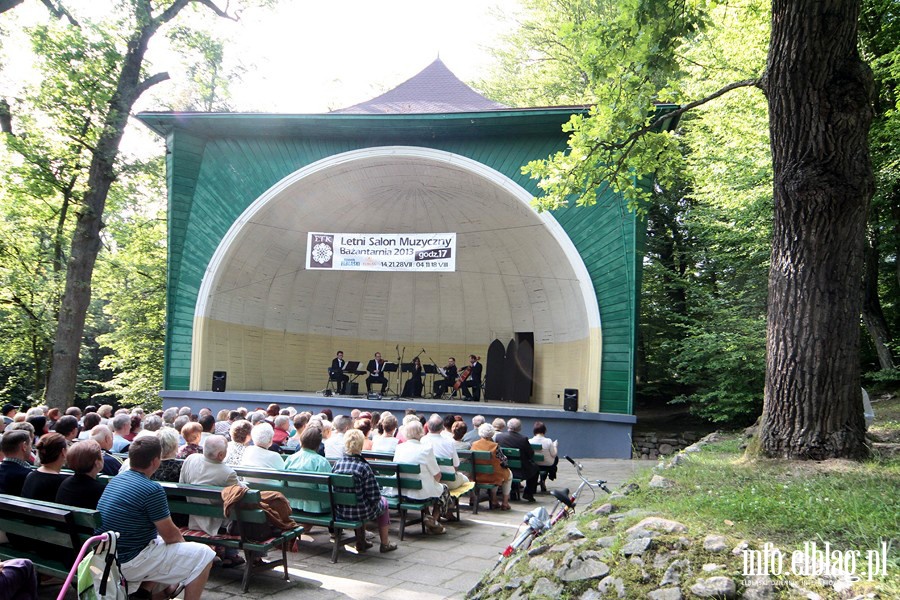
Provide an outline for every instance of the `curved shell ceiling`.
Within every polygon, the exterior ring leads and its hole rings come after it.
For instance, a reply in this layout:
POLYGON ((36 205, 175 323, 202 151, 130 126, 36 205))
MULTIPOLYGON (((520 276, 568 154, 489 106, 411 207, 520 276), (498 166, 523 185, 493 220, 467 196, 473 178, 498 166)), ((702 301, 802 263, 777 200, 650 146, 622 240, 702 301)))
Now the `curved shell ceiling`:
POLYGON ((590 323, 581 286, 571 260, 533 209, 501 186, 460 165, 419 157, 382 155, 341 162, 309 174, 284 187, 240 225, 219 265, 211 265, 213 278, 208 297, 200 297, 199 315, 221 322, 248 327, 335 338, 390 342, 466 344, 486 348, 492 339, 508 340, 516 332, 533 332, 536 345, 586 339, 590 323), (458 233, 456 273, 306 271, 307 233, 311 231, 342 233, 458 233))

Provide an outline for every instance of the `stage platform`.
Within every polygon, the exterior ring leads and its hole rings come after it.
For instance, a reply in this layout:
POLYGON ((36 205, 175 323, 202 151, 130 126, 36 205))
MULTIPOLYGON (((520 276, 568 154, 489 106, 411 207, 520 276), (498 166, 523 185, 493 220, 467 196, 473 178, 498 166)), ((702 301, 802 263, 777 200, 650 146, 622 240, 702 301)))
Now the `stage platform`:
POLYGON ((500 402, 468 402, 460 400, 385 398, 381 400, 370 400, 363 396, 324 396, 315 392, 231 391, 221 392, 201 391, 165 390, 160 392, 164 408, 190 406, 195 412, 204 406, 212 409, 214 414, 223 409, 233 409, 240 406, 253 410, 276 402, 282 408, 293 407, 299 411, 308 410, 316 414, 323 408, 330 408, 334 414, 349 414, 352 409, 375 411, 390 411, 400 418, 410 409, 427 416, 433 413, 462 415, 470 428, 472 416, 480 414, 489 422, 498 417, 507 419, 515 417, 523 421, 522 433, 530 437, 534 422, 539 420, 546 424, 548 437, 559 440, 560 454, 567 454, 575 458, 631 458, 631 431, 636 419, 633 415, 585 412, 567 412, 560 407, 500 402))

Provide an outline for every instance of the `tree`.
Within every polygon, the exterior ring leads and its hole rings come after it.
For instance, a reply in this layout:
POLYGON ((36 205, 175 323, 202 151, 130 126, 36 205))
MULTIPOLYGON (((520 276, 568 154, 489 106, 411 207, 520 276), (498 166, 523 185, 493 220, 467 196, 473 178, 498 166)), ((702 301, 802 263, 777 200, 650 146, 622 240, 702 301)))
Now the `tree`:
POLYGON ((591 17, 576 23, 565 33, 594 41, 583 45, 579 66, 589 75, 596 102, 587 116, 574 116, 566 128, 571 132, 568 151, 527 165, 527 172, 540 179, 539 207, 554 208, 574 198, 581 204, 595 202, 597 192, 608 186, 620 193, 638 211, 650 192, 634 185, 634 174, 654 174, 664 186, 675 178, 671 160, 679 154, 675 136, 654 131, 662 121, 651 116, 653 103, 678 102, 682 106, 673 114, 682 114, 741 87, 757 87, 765 93, 769 110, 775 206, 767 317, 767 359, 760 451, 767 456, 797 458, 861 457, 866 454, 861 406, 859 352, 860 277, 866 212, 874 186, 866 142, 871 118, 872 74, 860 57, 856 45, 860 2, 772 1, 772 32, 765 73, 725 85, 694 100, 684 96, 680 86, 678 55, 702 31, 707 15, 701 3, 625 0, 605 19, 591 17))
POLYGON ((235 18, 209 0, 176 0, 155 11, 150 0, 131 0, 131 28, 125 53, 120 58, 113 94, 104 108, 102 123, 98 124, 97 141, 89 147, 91 157, 86 190, 77 216, 66 269, 66 280, 53 350, 53 363, 46 395, 48 404, 52 406, 65 406, 72 401, 78 373, 79 354, 87 311, 91 298, 91 284, 94 267, 101 245, 100 235, 107 196, 117 173, 116 166, 120 143, 132 106, 145 91, 168 78, 166 72, 145 76, 144 71, 145 56, 149 42, 163 26, 172 21, 189 5, 204 6, 221 17, 235 18))

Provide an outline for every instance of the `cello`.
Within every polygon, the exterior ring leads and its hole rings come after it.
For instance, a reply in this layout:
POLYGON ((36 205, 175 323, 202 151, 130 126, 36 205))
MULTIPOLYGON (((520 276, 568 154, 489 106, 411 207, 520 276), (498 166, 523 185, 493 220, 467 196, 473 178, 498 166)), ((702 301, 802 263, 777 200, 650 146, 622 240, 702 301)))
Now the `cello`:
MULTIPOLYGON (((458 377, 456 381, 453 386, 453 393, 459 390, 459 389, 472 373, 473 367, 471 364, 464 367, 458 371, 458 377)), ((480 357, 475 357, 476 362, 480 360, 480 357)))

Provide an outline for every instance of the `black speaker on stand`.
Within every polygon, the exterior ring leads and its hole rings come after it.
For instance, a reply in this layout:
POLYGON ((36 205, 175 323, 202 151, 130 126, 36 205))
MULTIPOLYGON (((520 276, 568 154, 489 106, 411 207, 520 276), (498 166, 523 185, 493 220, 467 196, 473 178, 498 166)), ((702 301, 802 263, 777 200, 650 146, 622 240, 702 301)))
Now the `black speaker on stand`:
POLYGON ((565 411, 577 412, 578 408, 579 389, 567 388, 564 391, 564 401, 563 406, 565 411))
POLYGON ((226 371, 213 371, 212 378, 212 392, 226 392, 226 371))

